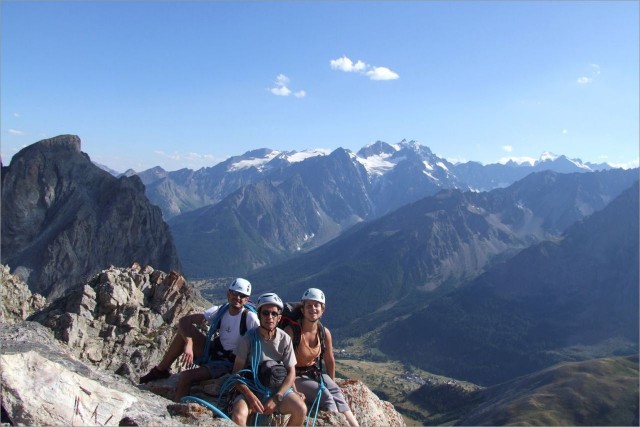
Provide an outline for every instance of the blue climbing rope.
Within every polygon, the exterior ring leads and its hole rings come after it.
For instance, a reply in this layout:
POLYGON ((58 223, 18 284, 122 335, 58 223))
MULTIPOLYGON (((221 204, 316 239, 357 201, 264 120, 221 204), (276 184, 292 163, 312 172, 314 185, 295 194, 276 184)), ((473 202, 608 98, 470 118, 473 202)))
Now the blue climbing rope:
POLYGON ((228 420, 232 420, 225 413, 209 402, 207 401, 194 396, 184 396, 181 400, 181 402, 185 403, 191 401, 195 402, 204 406, 214 412, 214 414, 217 414, 224 418, 228 420))
POLYGON ((204 348, 203 353, 194 363, 200 366, 205 364, 210 361, 211 357, 210 352, 210 348, 213 338, 213 336, 218 329, 222 318, 228 310, 229 304, 225 303, 217 310, 211 322, 210 326, 208 330, 204 348))
POLYGON ((320 373, 320 377, 318 391, 314 400, 308 412, 307 417, 306 427, 308 427, 311 419, 313 418, 313 422, 312 426, 316 427, 315 426, 320 406, 322 393, 325 388, 323 377, 322 373, 320 373), (312 417, 311 415, 314 410, 315 407, 315 412, 312 417))

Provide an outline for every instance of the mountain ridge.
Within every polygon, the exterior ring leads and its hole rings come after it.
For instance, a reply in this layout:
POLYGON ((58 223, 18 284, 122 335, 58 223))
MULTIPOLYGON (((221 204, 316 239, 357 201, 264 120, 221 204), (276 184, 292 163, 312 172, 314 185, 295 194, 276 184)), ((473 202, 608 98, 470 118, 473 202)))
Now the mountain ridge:
POLYGON ((638 181, 601 210, 570 226, 559 240, 542 242, 524 249, 512 258, 496 265, 469 283, 440 298, 386 329, 381 338, 381 349, 393 357, 402 357, 424 369, 485 385, 492 384, 539 369, 567 358, 583 358, 591 353, 607 355, 617 351, 627 354, 638 350, 638 181), (412 337, 411 354, 420 354, 420 358, 407 357, 407 336, 412 337))
POLYGON ((97 268, 132 261, 130 257, 144 264, 153 263, 169 270, 180 268, 180 262, 168 228, 162 219, 160 209, 150 204, 145 195, 145 187, 138 176, 116 178, 94 165, 87 154, 81 152, 81 139, 72 135, 62 135, 26 147, 14 156, 10 165, 2 167, 2 262, 7 264, 31 286, 31 290, 51 298, 61 295, 65 289, 80 282, 97 268))

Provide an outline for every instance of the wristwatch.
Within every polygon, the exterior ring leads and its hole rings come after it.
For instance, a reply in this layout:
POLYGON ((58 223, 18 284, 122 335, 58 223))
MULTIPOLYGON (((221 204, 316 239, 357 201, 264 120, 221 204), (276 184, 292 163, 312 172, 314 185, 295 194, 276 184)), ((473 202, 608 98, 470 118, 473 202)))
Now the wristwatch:
POLYGON ((280 393, 276 393, 275 395, 275 399, 278 403, 282 403, 282 402, 284 398, 282 394, 280 393))

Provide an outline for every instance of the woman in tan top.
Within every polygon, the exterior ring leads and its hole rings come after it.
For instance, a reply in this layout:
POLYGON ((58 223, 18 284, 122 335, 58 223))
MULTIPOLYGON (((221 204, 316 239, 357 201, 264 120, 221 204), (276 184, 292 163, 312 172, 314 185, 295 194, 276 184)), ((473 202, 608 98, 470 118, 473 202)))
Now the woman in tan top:
POLYGON ((295 385, 297 391, 304 394, 307 404, 311 407, 317 396, 321 377, 325 387, 320 398, 320 408, 327 411, 344 413, 350 426, 355 426, 359 425, 348 405, 344 396, 339 387, 335 382, 335 361, 332 346, 332 340, 330 330, 323 326, 320 321, 325 309, 325 295, 320 289, 310 288, 303 294, 300 307, 302 315, 298 323, 291 323, 284 331, 292 337, 297 363, 295 385), (326 373, 322 373, 322 361, 326 365, 326 373))

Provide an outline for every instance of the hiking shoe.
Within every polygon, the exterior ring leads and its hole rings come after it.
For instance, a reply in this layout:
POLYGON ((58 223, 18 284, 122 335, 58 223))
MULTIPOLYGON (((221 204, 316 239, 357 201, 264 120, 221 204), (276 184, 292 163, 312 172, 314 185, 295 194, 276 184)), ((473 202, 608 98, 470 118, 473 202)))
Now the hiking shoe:
POLYGON ((140 378, 139 383, 142 384, 148 383, 148 382, 167 378, 172 374, 167 370, 162 371, 154 367, 147 374, 141 377, 140 378))

